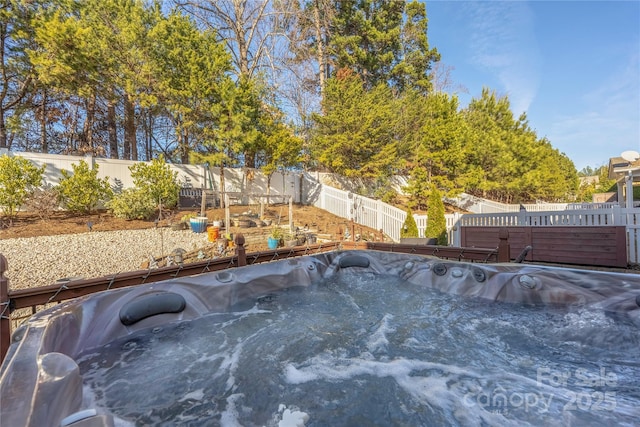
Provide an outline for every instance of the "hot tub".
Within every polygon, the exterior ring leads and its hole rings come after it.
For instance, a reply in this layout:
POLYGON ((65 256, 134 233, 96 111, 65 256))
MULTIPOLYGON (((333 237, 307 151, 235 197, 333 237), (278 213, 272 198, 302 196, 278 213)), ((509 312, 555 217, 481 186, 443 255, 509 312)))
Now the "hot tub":
POLYGON ((640 276, 515 264, 474 264, 375 251, 342 251, 298 258, 103 292, 74 300, 34 315, 15 335, 0 376, 0 417, 3 426, 116 426, 151 425, 209 426, 363 425, 635 425, 640 417, 640 276))

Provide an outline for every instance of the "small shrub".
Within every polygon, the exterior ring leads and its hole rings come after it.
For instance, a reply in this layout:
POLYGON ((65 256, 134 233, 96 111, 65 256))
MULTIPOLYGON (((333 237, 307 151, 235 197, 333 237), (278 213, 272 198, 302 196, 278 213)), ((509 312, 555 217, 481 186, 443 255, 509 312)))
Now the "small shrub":
POLYGON ((50 186, 35 189, 28 197, 25 201, 24 206, 28 211, 36 213, 41 220, 48 220, 56 209, 59 207, 59 195, 57 191, 50 186))
POLYGON ((425 233, 426 237, 438 238, 438 245, 448 245, 445 214, 445 210, 441 192, 434 186, 432 186, 428 199, 428 209, 427 228, 425 233))
POLYGON ((145 220, 150 219, 156 210, 157 204, 150 194, 143 190, 130 188, 113 197, 107 204, 107 206, 114 216, 131 220, 136 219, 145 220))
POLYGON ((106 203, 113 195, 107 177, 100 179, 97 177, 98 171, 98 164, 92 170, 84 160, 80 160, 78 164, 72 164, 73 172, 71 173, 65 170, 61 170, 62 176, 59 184, 56 188, 60 196, 60 199, 65 208, 72 212, 79 213, 89 213, 95 209, 99 203, 106 203))
POLYGON ((285 236, 284 230, 281 227, 277 226, 273 226, 271 230, 270 237, 277 240, 282 240, 285 236))
POLYGON ((38 168, 31 161, 19 156, 10 156, 5 154, 0 157, 0 207, 5 215, 9 217, 10 221, 14 218, 18 210, 23 204, 31 192, 41 184, 45 166, 38 168))
POLYGON ((189 223, 191 219, 197 217, 197 215, 193 213, 186 213, 188 214, 184 214, 181 218, 181 222, 188 223, 189 223))
POLYGON ((419 231, 414 217, 410 208, 407 211, 406 218, 400 231, 400 238, 415 238, 419 237, 419 231))
POLYGON ((178 173, 172 171, 170 167, 165 161, 163 156, 158 157, 149 164, 145 163, 137 163, 129 167, 135 187, 140 190, 144 190, 155 202, 156 207, 161 202, 163 209, 171 209, 177 206, 179 193, 179 185, 177 179, 178 173))

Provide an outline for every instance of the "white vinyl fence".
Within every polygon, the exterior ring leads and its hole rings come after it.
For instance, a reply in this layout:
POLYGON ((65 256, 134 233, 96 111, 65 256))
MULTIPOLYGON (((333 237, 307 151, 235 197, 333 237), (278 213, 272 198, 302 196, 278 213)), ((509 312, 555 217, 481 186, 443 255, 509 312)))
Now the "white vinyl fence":
MULTIPOLYGON (((400 232, 406 218, 405 211, 378 200, 372 199, 325 185, 320 184, 321 189, 317 198, 311 201, 315 206, 348 220, 352 220, 356 223, 376 230, 380 230, 394 241, 400 241, 400 232)), ((447 226, 449 244, 454 244, 460 239, 454 235, 455 225, 461 214, 450 214, 445 215, 447 226)), ((419 237, 424 237, 427 224, 427 215, 414 215, 419 231, 419 237)))
MULTIPOLYGON (((98 178, 108 178, 110 183, 114 188, 123 189, 129 188, 134 186, 129 167, 136 163, 151 163, 126 160, 99 158, 88 156, 78 156, 25 152, 14 152, 2 149, 0 155, 21 156, 39 167, 45 164, 44 185, 57 185, 62 175, 62 170, 72 171, 72 165, 77 165, 82 161, 86 162, 90 168, 98 168, 98 178)), ((220 178, 219 167, 210 167, 210 175, 204 165, 189 165, 168 163, 172 170, 177 172, 177 180, 183 188, 204 188, 220 191, 220 178)), ((252 194, 267 194, 267 177, 258 171, 247 168, 225 168, 225 191, 252 194)), ((290 172, 281 173, 277 172, 272 175, 270 184, 272 196, 292 196, 295 202, 302 202, 302 177, 300 173, 290 172)))
MULTIPOLYGON (((523 211, 500 213, 472 214, 445 214, 449 245, 460 246, 460 226, 484 226, 489 227, 514 226, 625 226, 627 238, 627 259, 630 264, 640 264, 640 208, 629 209, 607 204, 599 209, 577 209, 573 207, 565 210, 551 211, 523 211)), ((328 186, 319 184, 320 188, 317 198, 311 202, 317 207, 354 222, 383 232, 395 241, 399 241, 401 228, 406 217, 406 212, 382 202, 328 186)), ((427 215, 414 215, 421 237, 425 237, 427 215)))
POLYGON ((524 204, 507 204, 489 200, 474 196, 463 192, 460 196, 453 198, 446 198, 445 201, 453 205, 474 213, 481 213, 518 212, 523 208, 528 212, 546 211, 557 211, 574 208, 575 204, 561 203, 546 203, 524 204))

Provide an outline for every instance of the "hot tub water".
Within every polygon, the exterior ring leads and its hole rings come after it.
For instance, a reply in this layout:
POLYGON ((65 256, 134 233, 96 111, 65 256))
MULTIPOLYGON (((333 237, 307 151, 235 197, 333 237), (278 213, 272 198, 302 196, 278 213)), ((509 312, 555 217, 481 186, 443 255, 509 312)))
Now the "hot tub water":
POLYGON ((308 287, 293 287, 242 301, 225 312, 141 331, 98 348, 90 349, 77 358, 90 404, 114 413, 120 425, 170 425, 201 426, 218 425, 271 426, 290 420, 308 425, 570 425, 633 425, 640 415, 640 365, 637 361, 640 332, 633 320, 580 305, 558 307, 494 302, 461 297, 404 281, 395 276, 345 271, 308 287))

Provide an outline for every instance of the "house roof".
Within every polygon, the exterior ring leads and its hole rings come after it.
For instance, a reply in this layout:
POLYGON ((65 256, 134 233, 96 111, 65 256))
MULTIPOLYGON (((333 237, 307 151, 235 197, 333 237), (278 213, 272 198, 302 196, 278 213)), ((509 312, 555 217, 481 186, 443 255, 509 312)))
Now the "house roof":
POLYGON ((626 175, 631 174, 634 182, 640 182, 640 159, 636 160, 632 162, 621 157, 612 157, 609 161, 609 178, 618 181, 624 178, 626 175))

